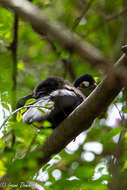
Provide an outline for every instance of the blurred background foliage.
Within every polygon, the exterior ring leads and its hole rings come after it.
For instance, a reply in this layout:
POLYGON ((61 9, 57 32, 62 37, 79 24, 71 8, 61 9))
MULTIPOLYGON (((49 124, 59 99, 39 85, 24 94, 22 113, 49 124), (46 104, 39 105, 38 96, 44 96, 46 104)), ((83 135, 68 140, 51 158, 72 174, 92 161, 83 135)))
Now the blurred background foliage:
MULTIPOLYGON (((1 70, 0 75, 0 118, 1 122, 0 143, 0 177, 7 173, 10 175, 15 185, 17 181, 20 185, 14 188, 19 190, 21 185, 23 189, 30 189, 25 187, 28 177, 30 177, 30 183, 35 189, 58 190, 61 188, 64 190, 88 190, 127 189, 127 184, 126 180, 127 174, 127 147, 126 118, 127 109, 126 102, 126 90, 122 91, 110 107, 108 112, 106 118, 101 120, 97 119, 93 124, 92 128, 78 137, 41 169, 36 173, 34 172, 37 166, 36 159, 40 155, 35 155, 30 152, 37 147, 41 147, 46 138, 52 131, 48 129, 44 130, 39 130, 32 126, 15 120, 12 117, 8 118, 12 111, 12 90, 13 82, 12 77, 13 63, 11 51, 8 48, 13 39, 13 30, 14 14, 9 10, 0 7, 0 66, 1 70), (26 164, 30 170, 22 172, 22 169, 26 164), (23 184, 19 183, 22 178, 23 184)), ((127 42, 126 36, 127 22, 126 20, 127 0, 72 0, 70 1, 66 0, 62 1, 56 0, 33 0, 33 4, 39 7, 43 14, 53 22, 58 22, 70 29, 72 32, 76 32, 81 38, 86 40, 101 51, 105 56, 115 62, 121 54, 120 47, 127 42)), ((31 93, 38 82, 49 76, 60 76, 71 82, 77 77, 85 73, 89 73, 100 80, 103 78, 103 73, 91 66, 88 62, 81 59, 78 55, 72 54, 62 49, 58 43, 48 41, 46 36, 38 36, 29 24, 20 20, 18 31, 18 59, 17 63, 18 73, 16 77, 17 82, 16 93, 17 99, 31 93)), ((5 184, 5 189, 13 189, 12 183, 9 185, 5 184)))

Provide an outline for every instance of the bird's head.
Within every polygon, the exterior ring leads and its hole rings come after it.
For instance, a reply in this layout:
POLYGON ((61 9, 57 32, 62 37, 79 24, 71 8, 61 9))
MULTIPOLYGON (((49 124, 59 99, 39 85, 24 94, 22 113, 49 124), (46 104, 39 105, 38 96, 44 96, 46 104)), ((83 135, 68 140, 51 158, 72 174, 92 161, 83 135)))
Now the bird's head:
POLYGON ((82 92, 85 96, 89 96, 89 95, 96 87, 97 86, 94 79, 93 78, 90 74, 85 74, 81 76, 74 81, 74 87, 75 87, 82 91, 82 92))

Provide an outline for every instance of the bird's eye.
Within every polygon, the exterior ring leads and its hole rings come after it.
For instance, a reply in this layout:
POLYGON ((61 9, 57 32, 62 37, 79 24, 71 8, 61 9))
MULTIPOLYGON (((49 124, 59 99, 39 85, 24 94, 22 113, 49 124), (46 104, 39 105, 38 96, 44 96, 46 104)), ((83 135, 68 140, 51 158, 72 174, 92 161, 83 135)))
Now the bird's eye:
POLYGON ((89 87, 90 83, 87 81, 83 81, 85 82, 82 82, 85 87, 89 87))

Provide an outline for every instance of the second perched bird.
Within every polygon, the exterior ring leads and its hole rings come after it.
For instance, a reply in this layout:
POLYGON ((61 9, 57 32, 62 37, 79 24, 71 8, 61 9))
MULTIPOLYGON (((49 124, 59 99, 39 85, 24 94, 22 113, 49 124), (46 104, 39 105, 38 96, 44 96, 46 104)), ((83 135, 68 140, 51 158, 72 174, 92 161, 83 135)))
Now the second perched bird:
POLYGON ((81 76, 74 81, 74 86, 80 90, 85 96, 85 97, 89 96, 90 93, 96 88, 97 84, 96 84, 94 79, 93 78, 90 74, 85 74, 81 76))
POLYGON ((36 101, 32 104, 30 106, 23 114, 23 121, 29 124, 30 124, 35 121, 37 121, 41 123, 46 120, 47 120, 52 123, 52 127, 53 129, 57 127, 77 106, 85 99, 85 97, 89 95, 91 91, 91 88, 93 91, 93 86, 95 89, 95 82, 91 75, 87 74, 80 76, 74 83, 74 86, 62 79, 57 77, 50 77, 44 80, 38 84, 35 88, 33 93, 21 99, 19 103, 18 107, 20 107, 24 106, 25 102, 33 97, 36 101), (79 90, 80 88, 83 92, 83 93, 79 90))

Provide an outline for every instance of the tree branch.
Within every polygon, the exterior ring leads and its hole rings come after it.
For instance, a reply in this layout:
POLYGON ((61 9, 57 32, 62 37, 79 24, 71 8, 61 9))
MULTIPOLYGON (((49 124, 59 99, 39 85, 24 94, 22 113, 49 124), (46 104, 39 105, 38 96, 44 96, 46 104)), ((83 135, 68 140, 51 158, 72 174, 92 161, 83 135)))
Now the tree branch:
POLYGON ((82 19, 88 11, 92 4, 94 0, 89 0, 91 1, 88 1, 86 5, 83 9, 80 16, 77 17, 72 28, 74 31, 82 19))
POLYGON ((29 2, 24 0, 0 0, 1 5, 6 6, 4 7, 10 8, 14 11, 23 19, 29 22, 38 34, 45 35, 51 40, 56 41, 65 49, 66 49, 72 53, 76 53, 85 60, 86 60, 95 67, 98 67, 107 70, 109 64, 110 66, 110 61, 106 59, 105 58, 99 50, 84 40, 81 40, 75 33, 75 35, 71 33, 68 29, 64 27, 54 23, 52 23, 48 20, 46 18, 42 17, 42 14, 38 8, 33 5, 29 2))
POLYGON ((17 80, 17 56, 18 40, 18 18, 17 14, 14 14, 14 18, 13 31, 13 40, 9 47, 8 48, 10 51, 11 49, 12 57, 13 64, 12 73, 12 83, 13 81, 12 88, 12 107, 13 111, 15 109, 16 101, 16 96, 17 80))
POLYGON ((43 156, 40 162, 42 164, 47 162, 52 154, 55 154, 62 150, 67 144, 83 131, 88 129, 91 125, 94 120, 102 111, 106 109, 113 100, 118 94, 122 88, 123 86, 123 78, 122 78, 120 73, 119 72, 123 66, 127 68, 127 60, 125 55, 121 56, 121 57, 112 69, 105 78, 92 93, 85 101, 72 112, 68 118, 61 123, 59 127, 55 129, 51 135, 47 137, 47 139, 42 148, 43 156))

